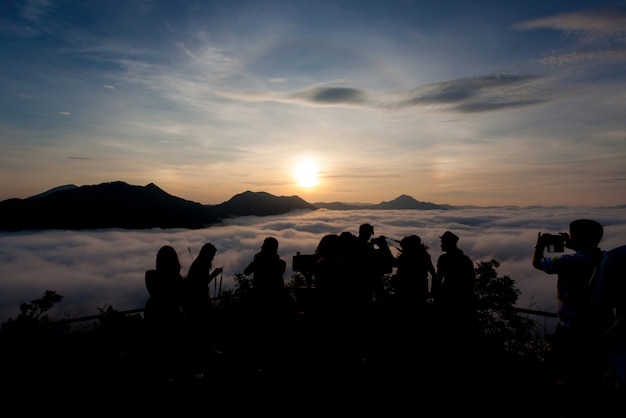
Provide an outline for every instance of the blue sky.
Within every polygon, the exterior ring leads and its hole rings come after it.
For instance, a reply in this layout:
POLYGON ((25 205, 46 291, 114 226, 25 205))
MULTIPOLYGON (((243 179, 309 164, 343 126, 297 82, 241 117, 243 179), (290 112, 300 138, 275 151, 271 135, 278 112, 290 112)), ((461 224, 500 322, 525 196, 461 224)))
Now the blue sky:
POLYGON ((85 185, 119 180, 138 185, 154 183, 171 194, 206 204, 218 204, 245 190, 300 196, 310 202, 382 202, 406 193, 421 201, 462 205, 617 205, 626 203, 626 7, 624 2, 586 1, 305 1, 128 1, 114 5, 106 1, 4 1, 0 6, 0 199, 25 198, 63 184, 85 185), (293 171, 305 162, 316 172, 311 184, 298 184, 293 171))

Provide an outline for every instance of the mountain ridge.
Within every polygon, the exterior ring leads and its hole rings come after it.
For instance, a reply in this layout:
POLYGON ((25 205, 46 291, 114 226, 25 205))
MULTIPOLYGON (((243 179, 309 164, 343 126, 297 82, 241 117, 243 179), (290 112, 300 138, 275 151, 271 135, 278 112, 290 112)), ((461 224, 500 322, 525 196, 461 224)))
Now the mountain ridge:
POLYGON ((382 210, 386 209, 393 210, 447 210, 453 207, 449 205, 442 205, 429 202, 425 202, 419 201, 408 195, 403 194, 393 200, 389 201, 383 201, 377 204, 366 204, 354 203, 350 204, 341 202, 334 202, 330 203, 316 202, 313 205, 319 208, 324 208, 334 210, 361 210, 365 209, 374 210, 382 210))
POLYGON ((16 231, 30 229, 68 229, 72 230, 112 228, 135 229, 162 228, 180 228, 197 229, 219 224, 223 219, 241 216, 262 216, 279 215, 298 210, 316 210, 322 208, 337 210, 369 209, 373 210, 398 209, 426 210, 431 209, 448 209, 452 206, 418 201, 407 195, 402 195, 395 199, 376 204, 310 203, 297 196, 276 196, 266 192, 254 192, 249 190, 235 195, 227 201, 213 205, 202 204, 171 195, 153 183, 143 186, 131 185, 120 180, 92 185, 77 186, 72 184, 62 185, 24 199, 14 198, 0 201, 0 231, 16 231))

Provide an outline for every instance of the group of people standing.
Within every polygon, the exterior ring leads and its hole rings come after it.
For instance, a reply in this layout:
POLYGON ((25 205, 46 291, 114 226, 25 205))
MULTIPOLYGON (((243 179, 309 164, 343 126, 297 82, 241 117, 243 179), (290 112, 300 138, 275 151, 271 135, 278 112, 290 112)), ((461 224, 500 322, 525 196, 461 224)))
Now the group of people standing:
MULTIPOLYGON (((323 235, 306 270, 313 277, 314 289, 311 311, 317 319, 315 331, 317 340, 333 340, 333 351, 343 350, 352 353, 367 345, 369 336, 376 328, 381 306, 393 312, 396 325, 405 327, 401 331, 408 335, 428 317, 433 339, 439 341, 438 350, 452 350, 471 342, 477 327, 474 262, 458 246, 459 236, 447 230, 439 237, 442 253, 434 263, 419 235, 409 235, 399 241, 398 255, 392 255, 387 237, 374 237, 374 226, 362 223, 357 234, 346 232, 323 235)), ((544 254, 545 249, 553 242, 554 236, 539 233, 531 263, 535 268, 557 276, 558 323, 555 333, 552 363, 556 380, 587 387, 591 384, 601 384, 608 360, 626 382, 626 335, 623 316, 626 309, 623 273, 626 269, 626 245, 607 252, 598 248, 604 232, 601 224, 588 218, 571 221, 569 234, 562 234, 565 247, 574 250, 573 254, 544 254)), ((167 244, 158 250, 155 269, 146 271, 145 282, 149 295, 144 312, 145 324, 161 339, 155 342, 168 356, 179 349, 181 338, 191 337, 191 349, 199 355, 212 349, 213 309, 209 286, 223 271, 222 267, 214 268, 213 263, 217 250, 213 244, 206 243, 191 265, 185 278, 181 274, 181 265, 175 249, 167 244)), ((244 301, 249 333, 257 340, 247 340, 248 345, 270 347, 270 341, 284 330, 279 325, 287 313, 294 313, 296 304, 285 284, 286 261, 278 254, 279 243, 275 237, 267 237, 243 272, 247 276, 252 275, 251 288, 244 301)))
MULTIPOLYGON (((315 251, 311 274, 314 279, 314 295, 312 309, 327 333, 335 333, 353 349, 354 344, 366 344, 367 333, 371 331, 373 309, 384 302, 389 306, 389 293, 383 280, 395 269, 391 282, 393 303, 401 317, 416 319, 423 313, 429 301, 434 301, 433 305, 441 308, 442 318, 460 330, 466 330, 467 320, 472 319, 474 270, 472 260, 457 247, 458 236, 447 230, 440 238, 443 254, 434 265, 426 246, 418 235, 410 235, 400 241, 399 255, 394 256, 384 235, 374 238, 374 226, 362 223, 357 234, 347 232, 323 235, 315 251), (429 290, 428 278, 430 274, 431 285, 429 290)), ((192 263, 185 278, 181 273, 181 264, 175 249, 168 245, 161 247, 157 253, 155 269, 146 270, 145 281, 149 295, 144 312, 144 319, 151 333, 161 339, 156 346, 163 347, 164 351, 174 352, 177 348, 167 346, 173 341, 186 339, 198 355, 214 348, 211 339, 214 316, 209 286, 224 269, 212 267, 217 248, 212 243, 206 243, 192 263)), ((247 276, 252 276, 251 288, 243 301, 251 326, 247 330, 268 342, 268 336, 281 331, 271 324, 279 324, 283 316, 295 310, 295 301, 285 285, 284 276, 288 264, 278 253, 279 242, 275 237, 267 237, 243 272, 247 276)))
POLYGON ((463 321, 473 309, 475 271, 472 260, 457 246, 460 237, 447 230, 440 238, 443 254, 434 263, 426 245, 418 235, 409 235, 399 241, 399 253, 394 257, 389 247, 388 239, 384 236, 374 237, 374 227, 369 224, 361 224, 357 236, 349 232, 324 235, 315 251, 315 263, 311 269, 315 285, 315 308, 322 311, 353 310, 387 302, 399 312, 410 317, 420 316, 431 301, 449 316, 451 322, 463 321), (388 277, 389 283, 384 282, 388 277))
MULTIPOLYGON (((159 367, 169 379, 181 371, 181 358, 193 363, 212 350, 212 300, 209 290, 209 285, 223 270, 222 266, 214 269, 212 265, 217 249, 212 243, 205 243, 192 263, 185 278, 181 273, 181 264, 176 250, 171 245, 164 245, 157 251, 155 268, 145 271, 145 284, 149 295, 144 308, 144 317, 154 362, 160 363, 159 367)), ((184 368, 193 369, 195 364, 186 364, 184 368)))
POLYGON ((396 256, 390 251, 391 239, 381 236, 376 237, 372 224, 361 224, 356 235, 350 232, 324 235, 316 248, 312 264, 307 269, 314 279, 314 301, 312 309, 320 329, 318 340, 332 340, 333 354, 343 348, 348 356, 362 350, 379 350, 373 344, 381 343, 394 348, 396 356, 402 351, 409 357, 419 357, 417 352, 409 353, 412 349, 421 350, 436 343, 442 348, 449 347, 453 339, 467 346, 476 321, 474 298, 475 272, 473 262, 458 246, 459 237, 448 230, 439 237, 443 253, 435 262, 419 235, 411 234, 396 242, 400 244, 396 256))
MULTIPOLYGON (((209 285, 224 271, 222 267, 213 268, 213 262, 218 249, 211 243, 205 243, 189 268, 185 277, 181 273, 181 262, 175 249, 169 245, 162 246, 157 252, 155 268, 145 271, 145 284, 149 295, 144 308, 144 320, 153 350, 153 355, 167 375, 173 375, 190 370, 201 370, 200 364, 208 354, 221 351, 215 340, 217 321, 209 285)), ((284 274, 286 270, 286 263, 278 254, 278 240, 272 236, 264 240, 261 248, 244 270, 244 275, 252 275, 252 286, 245 298, 245 312, 249 314, 246 329, 239 330, 260 338, 262 334, 269 337, 269 330, 276 331, 275 324, 293 303, 284 282, 284 274)))

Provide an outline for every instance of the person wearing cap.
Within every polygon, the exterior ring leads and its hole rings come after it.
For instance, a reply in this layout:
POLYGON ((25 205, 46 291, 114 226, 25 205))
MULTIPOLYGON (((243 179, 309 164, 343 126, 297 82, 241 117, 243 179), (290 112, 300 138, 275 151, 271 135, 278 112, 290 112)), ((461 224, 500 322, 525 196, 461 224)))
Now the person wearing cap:
POLYGON ((591 219, 576 219, 569 224, 569 234, 561 233, 564 238, 564 247, 573 250, 574 254, 565 253, 544 257, 544 251, 551 243, 552 235, 539 233, 532 258, 533 267, 548 274, 557 276, 557 312, 558 322, 555 330, 552 357, 556 384, 568 384, 579 387, 600 383, 603 376, 604 364, 598 359, 604 359, 598 340, 603 337, 598 335, 597 330, 606 328, 606 315, 592 315, 592 293, 589 287, 594 271, 601 261, 604 251, 600 249, 599 244, 603 236, 603 228, 601 224, 591 219))
POLYGON ((437 261, 437 274, 433 284, 434 297, 449 304, 456 302, 449 307, 453 307, 459 304, 466 308, 472 305, 474 288, 475 272, 473 262, 457 245, 459 237, 450 231, 446 231, 440 238, 440 246, 444 254, 440 255, 437 261))
POLYGON ((440 325, 440 331, 445 333, 448 338, 465 343, 464 339, 471 338, 474 334, 476 323, 475 301, 474 297, 475 275, 474 265, 472 261, 457 245, 460 237, 447 230, 440 238, 441 249, 444 253, 437 260, 436 269, 437 273, 431 288, 434 304, 436 319, 440 325))

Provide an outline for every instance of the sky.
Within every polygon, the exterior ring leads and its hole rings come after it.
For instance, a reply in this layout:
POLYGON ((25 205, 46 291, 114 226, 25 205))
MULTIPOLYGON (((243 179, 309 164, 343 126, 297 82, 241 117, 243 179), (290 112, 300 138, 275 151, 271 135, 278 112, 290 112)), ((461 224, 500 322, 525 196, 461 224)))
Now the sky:
MULTIPOLYGON (((339 211, 333 210, 299 211, 283 216, 255 217, 240 217, 228 220, 223 225, 197 230, 178 229, 168 230, 157 229, 142 231, 114 229, 75 231, 48 230, 44 231, 0 232, 0 324, 19 315, 19 304, 43 297, 45 290, 53 290, 64 297, 48 314, 54 320, 96 315, 110 306, 121 311, 142 308, 148 296, 144 281, 145 271, 154 268, 157 250, 163 245, 171 245, 177 250, 182 266, 181 274, 186 275, 187 270, 205 242, 212 242, 218 250, 212 267, 224 267, 224 271, 211 289, 212 295, 218 295, 220 280, 224 290, 233 288, 235 275, 241 273, 259 250, 264 239, 271 235, 279 240, 279 255, 288 263, 284 278, 289 283, 293 274, 292 266, 293 256, 297 254, 312 254, 324 234, 348 231, 356 234, 361 223, 373 224, 375 236, 386 235, 392 254, 398 256, 397 241, 408 235, 417 234, 428 247, 433 263, 442 254, 439 237, 448 229, 460 237, 458 245, 474 262, 497 260, 500 264, 497 270, 499 276, 509 275, 521 293, 517 302, 517 307, 556 313, 556 277, 532 268, 531 258, 538 232, 549 233, 567 232, 571 220, 582 218, 595 219, 604 226, 604 235, 599 247, 607 250, 626 244, 626 219, 623 208, 530 208, 502 207, 445 210, 373 210, 339 211)), ((556 323, 539 316, 537 332, 549 331, 556 323)))
POLYGON ((61 185, 88 185, 120 180, 135 185, 154 183, 170 194, 204 204, 219 204, 244 191, 263 191, 279 196, 299 196, 309 202, 350 202, 379 203, 406 194, 420 201, 457 205, 615 205, 626 204, 626 3, 618 1, 529 1, 307 0, 195 1, 129 0, 119 5, 89 0, 7 0, 0 2, 0 199, 26 198, 61 185))

